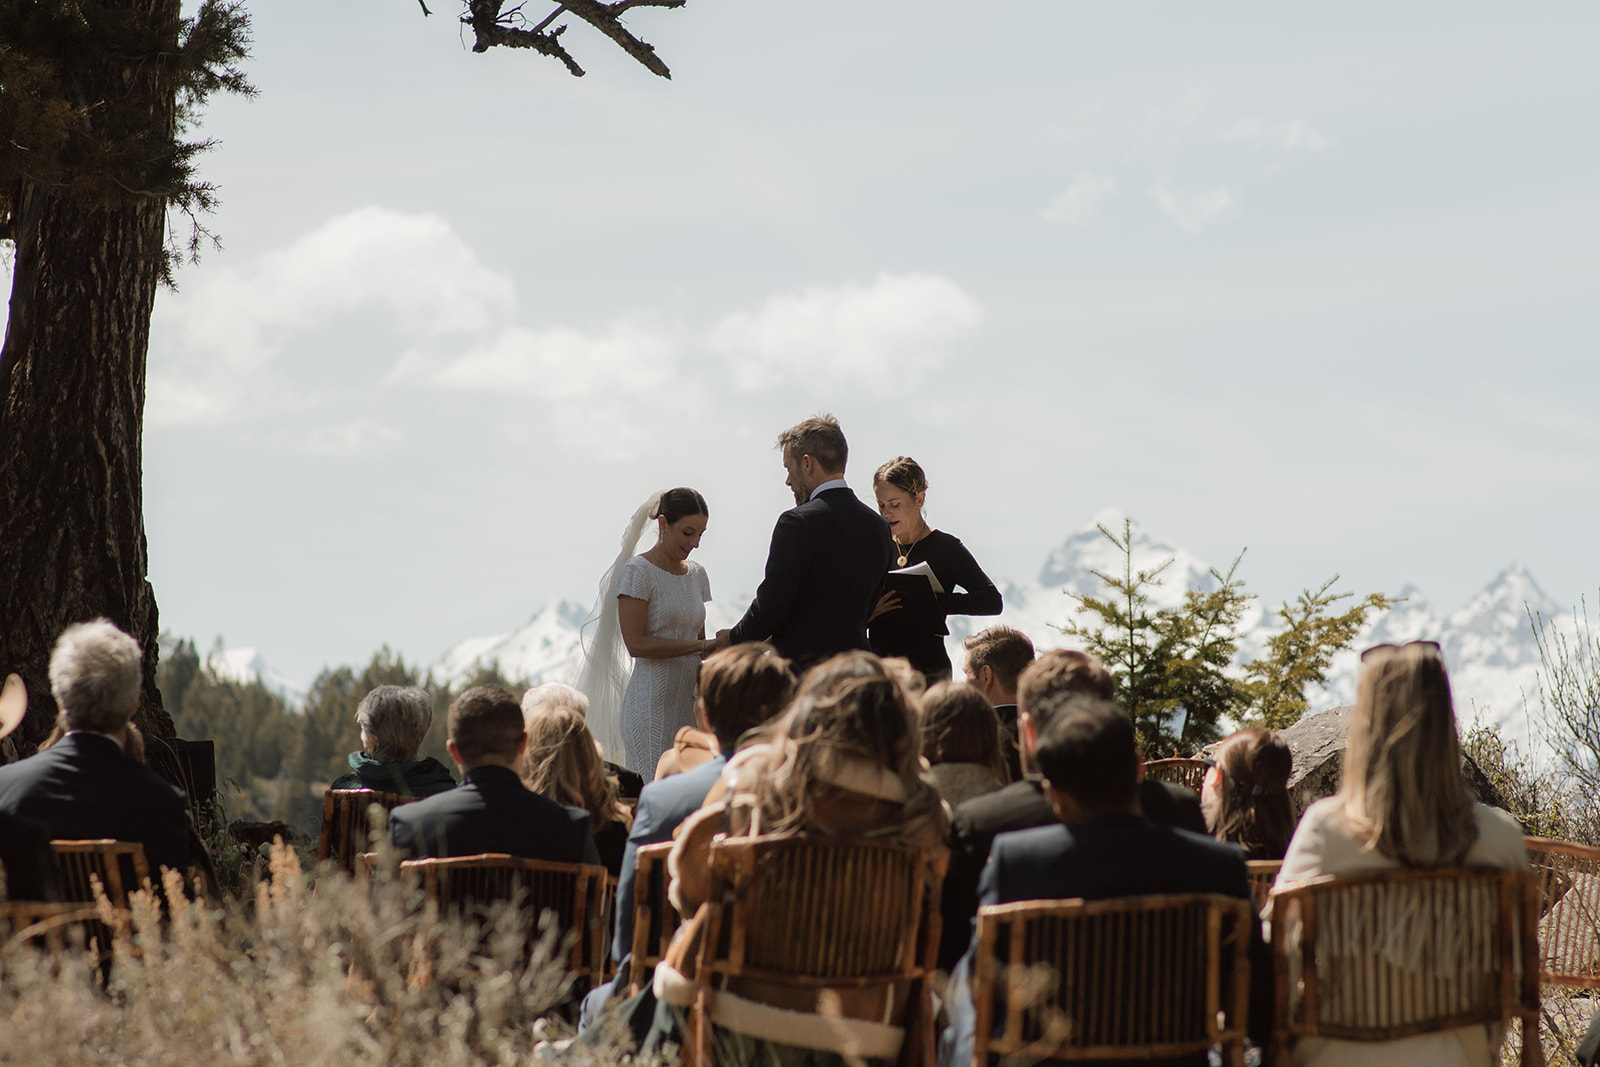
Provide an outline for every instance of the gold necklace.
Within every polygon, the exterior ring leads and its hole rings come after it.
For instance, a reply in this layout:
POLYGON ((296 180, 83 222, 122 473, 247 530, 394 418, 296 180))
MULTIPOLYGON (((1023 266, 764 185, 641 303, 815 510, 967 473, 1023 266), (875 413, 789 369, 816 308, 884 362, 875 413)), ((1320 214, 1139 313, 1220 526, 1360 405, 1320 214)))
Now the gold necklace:
POLYGON ((897 547, 901 549, 897 559, 897 566, 903 568, 907 566, 909 555, 912 550, 920 541, 926 537, 929 530, 908 545, 901 546, 896 542, 897 547))

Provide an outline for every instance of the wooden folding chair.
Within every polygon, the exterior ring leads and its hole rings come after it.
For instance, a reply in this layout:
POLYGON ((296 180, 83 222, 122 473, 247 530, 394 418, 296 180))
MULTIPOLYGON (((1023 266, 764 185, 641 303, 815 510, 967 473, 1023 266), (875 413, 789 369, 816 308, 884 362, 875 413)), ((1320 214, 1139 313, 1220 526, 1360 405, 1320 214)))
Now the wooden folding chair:
POLYGON ((1277 1000, 1274 1041, 1279 1063, 1288 1063, 1291 1043, 1305 1036, 1376 1042, 1465 1026, 1522 1019, 1522 1063, 1527 1067, 1543 1067, 1539 1019, 1538 879, 1532 872, 1497 868, 1446 868, 1431 870, 1398 869, 1353 876, 1325 876, 1277 889, 1274 894, 1273 950, 1277 1000))
POLYGON ((318 865, 332 861, 338 871, 357 874, 358 857, 369 850, 369 837, 371 832, 370 807, 377 804, 386 813, 401 805, 415 801, 418 797, 366 789, 329 789, 324 793, 323 816, 318 849, 318 865))
POLYGON ((1600 988, 1600 849, 1562 840, 1531 836, 1525 838, 1529 864, 1538 877, 1540 894, 1539 938, 1541 949, 1540 979, 1544 984, 1580 988, 1600 988))
POLYGON ((687 1016, 683 1062, 704 1067, 729 1060, 712 1026, 753 1038, 798 1045, 791 1031, 799 1026, 810 1048, 831 1048, 865 1061, 890 1060, 908 1067, 932 1062, 933 1032, 929 979, 935 969, 940 928, 939 895, 948 855, 943 849, 918 849, 883 843, 843 843, 783 835, 717 840, 711 846, 712 890, 695 921, 702 926, 687 1016), (781 1006, 763 999, 757 988, 783 993, 781 1006), (869 1012, 854 1014, 865 1002, 873 1005, 869 1012))
POLYGON ((973 1065, 983 1067, 1003 1061, 1125 1059, 1181 1056, 1221 1045, 1226 1064, 1242 1066, 1250 977, 1248 953, 1252 927, 1251 902, 1218 894, 1167 894, 1105 900, 1028 901, 979 908, 973 975, 976 1018, 973 1065))
POLYGON ((567 964, 574 975, 590 984, 602 980, 609 931, 605 925, 606 868, 599 866, 550 862, 494 853, 474 856, 409 860, 399 865, 402 876, 420 876, 428 898, 440 907, 468 916, 482 916, 495 902, 514 901, 526 918, 526 943, 530 948, 539 938, 541 916, 550 911, 556 930, 573 937, 567 964))
POLYGON ((97 880, 114 910, 127 911, 129 893, 147 886, 150 882, 150 873, 142 843, 103 839, 91 840, 51 840, 50 845, 56 862, 62 895, 68 902, 95 903, 94 884, 97 880))
POLYGON ((1282 860, 1249 860, 1247 864, 1252 900, 1258 913, 1265 908, 1271 893, 1273 885, 1282 866, 1282 860))
POLYGON ((667 858, 675 844, 671 841, 638 848, 636 852, 636 873, 634 881, 634 917, 630 969, 628 976, 630 995, 640 990, 661 958, 681 923, 681 917, 667 896, 667 858))
POLYGON ((1209 765, 1206 761, 1184 758, 1167 758, 1147 761, 1143 764, 1145 776, 1155 780, 1179 784, 1199 792, 1209 765))
POLYGON ((53 951, 59 951, 69 943, 69 934, 75 928, 83 928, 85 939, 94 936, 91 925, 100 926, 98 909, 93 905, 71 902, 66 903, 12 900, 0 903, 0 944, 7 946, 29 943, 42 945, 53 951))

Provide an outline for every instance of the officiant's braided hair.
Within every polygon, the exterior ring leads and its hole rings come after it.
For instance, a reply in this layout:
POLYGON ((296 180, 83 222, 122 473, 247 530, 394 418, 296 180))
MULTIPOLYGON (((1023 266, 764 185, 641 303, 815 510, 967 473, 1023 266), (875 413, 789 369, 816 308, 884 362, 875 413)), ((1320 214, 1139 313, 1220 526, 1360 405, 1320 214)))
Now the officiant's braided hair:
POLYGON ((692 488, 681 487, 663 491, 650 518, 663 517, 670 526, 687 517, 694 516, 710 517, 708 507, 702 495, 692 488))
POLYGON ((874 474, 873 483, 875 487, 879 485, 888 485, 898 489, 914 497, 928 489, 928 482, 923 468, 910 456, 900 456, 881 465, 874 474))

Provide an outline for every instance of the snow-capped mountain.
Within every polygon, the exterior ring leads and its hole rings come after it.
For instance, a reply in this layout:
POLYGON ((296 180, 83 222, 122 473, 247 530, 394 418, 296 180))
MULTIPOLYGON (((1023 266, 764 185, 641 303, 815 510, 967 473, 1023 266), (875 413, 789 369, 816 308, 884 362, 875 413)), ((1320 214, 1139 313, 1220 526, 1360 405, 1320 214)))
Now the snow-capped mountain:
POLYGON ((216 679, 248 685, 258 680, 269 689, 281 696, 293 707, 304 703, 307 693, 306 687, 295 682, 271 668, 256 648, 243 647, 228 649, 217 649, 206 655, 205 666, 216 679))
MULTIPOLYGON (((1533 719, 1539 712, 1540 659, 1528 611, 1539 613, 1556 632, 1569 633, 1575 628, 1570 611, 1542 591, 1526 568, 1516 563, 1495 576, 1470 602, 1450 613, 1437 609, 1413 586, 1399 591, 1403 601, 1371 621, 1352 648, 1423 638, 1440 641, 1450 667, 1456 705, 1464 725, 1483 720, 1542 764, 1546 758, 1533 719)), ((1125 516, 1113 507, 1102 510, 1050 552, 1034 579, 1022 584, 1001 582, 1006 610, 997 618, 951 617, 949 646, 953 663, 962 663, 962 640, 973 630, 1002 622, 1026 632, 1039 648, 1067 647, 1075 643, 1057 628, 1072 618, 1077 606, 1068 594, 1105 594, 1095 571, 1116 575, 1124 564, 1120 552, 1099 531, 1102 526, 1120 538, 1125 516)), ((553 600, 538 610, 526 624, 509 632, 464 640, 447 650, 430 668, 437 679, 459 684, 479 665, 496 663, 503 674, 536 682, 574 679, 581 654, 580 629, 588 610, 571 601, 553 600)), ((1133 524, 1132 568, 1151 571, 1171 559, 1149 596, 1155 606, 1177 606, 1186 590, 1211 590, 1217 586, 1209 564, 1133 524)), ((1355 650, 1335 658, 1325 687, 1307 695, 1313 710, 1354 701, 1358 664, 1355 650)), ((252 648, 213 654, 215 669, 243 679, 260 674, 272 686, 303 694, 303 689, 275 676, 252 648)), ((1276 617, 1254 600, 1241 623, 1240 663, 1258 656, 1277 625, 1276 617)), ((707 633, 730 625, 742 615, 750 596, 746 595, 708 605, 707 633)))

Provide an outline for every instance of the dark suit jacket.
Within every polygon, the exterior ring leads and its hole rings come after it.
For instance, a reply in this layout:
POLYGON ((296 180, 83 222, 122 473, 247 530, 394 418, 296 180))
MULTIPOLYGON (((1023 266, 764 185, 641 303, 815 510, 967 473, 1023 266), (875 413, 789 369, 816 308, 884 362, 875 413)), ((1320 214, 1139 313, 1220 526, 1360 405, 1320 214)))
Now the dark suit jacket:
POLYGON ((774 528, 764 578, 743 618, 731 630, 734 643, 765 639, 802 668, 841 651, 869 648, 865 627, 881 582, 893 559, 889 529, 877 512, 860 502, 851 490, 841 487, 820 493, 811 500, 782 514, 774 528))
MULTIPOLYGON (((949 970, 967 949, 977 908, 979 877, 990 855, 991 844, 1000 833, 1059 824, 1039 778, 1017 781, 998 791, 973 798, 956 807, 951 824, 949 866, 942 890, 943 931, 939 954, 939 967, 949 970)), ((1147 779, 1140 786, 1141 807, 1153 823, 1177 827, 1204 835, 1206 828, 1197 793, 1181 786, 1147 779)))
MULTIPOLYGON (((1038 899, 1051 900, 1079 898, 1098 900, 1150 894, 1212 892, 1249 900, 1249 880, 1243 853, 1236 847, 1198 834, 1158 825, 1139 815, 1117 815, 1070 828, 1060 824, 1001 834, 996 838, 980 883, 979 904, 986 905, 1038 899)), ((1250 1034, 1264 1046, 1271 1034, 1272 978, 1270 958, 1261 935, 1259 919, 1252 907, 1250 1034)), ((973 1019, 967 977, 975 948, 972 944, 952 975, 952 1062, 970 1063, 973 1019)), ((1203 1052, 1193 1062, 1206 1063, 1203 1052)), ((1187 1058, 1163 1062, 1188 1063, 1187 1058)))
POLYGON ((72 732, 42 753, 0 768, 0 812, 41 823, 51 839, 111 839, 142 843, 153 874, 162 866, 186 873, 191 864, 210 866, 190 825, 185 793, 124 753, 116 742, 99 734, 72 732))
POLYGON ((55 901, 61 899, 57 873, 49 843, 49 836, 43 824, 7 813, 0 813, 0 862, 5 878, 5 896, 18 900, 35 901, 55 901))
POLYGON ((633 935, 635 884, 638 848, 671 840, 673 831, 699 808, 720 775, 728 757, 726 752, 691 770, 646 784, 641 792, 633 824, 623 856, 616 899, 616 923, 611 958, 620 964, 630 955, 633 935))
POLYGON ((390 818, 391 840, 406 858, 473 856, 484 853, 501 853, 547 861, 601 865, 586 811, 557 803, 526 789, 515 772, 503 767, 481 766, 467 772, 461 786, 395 809, 390 818))

